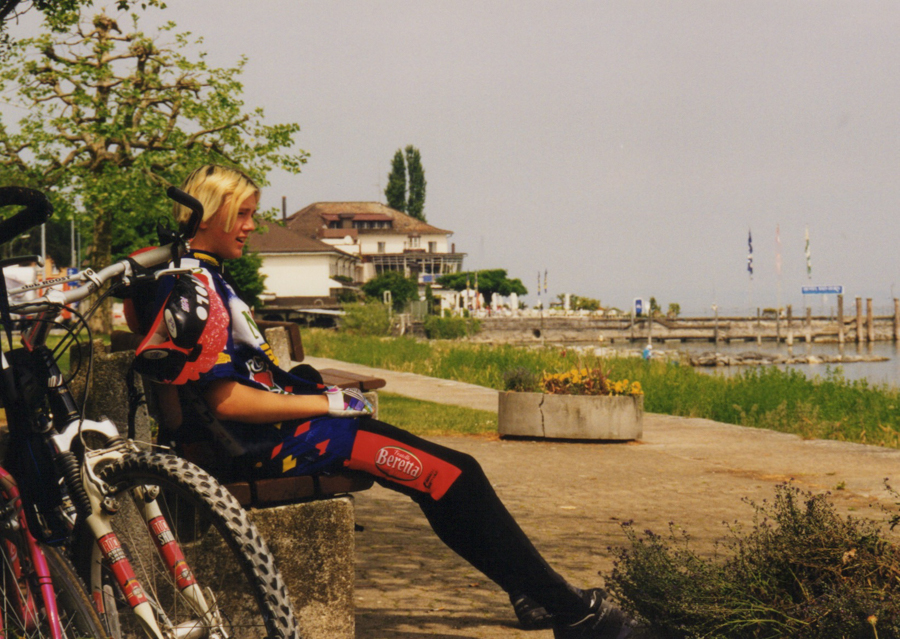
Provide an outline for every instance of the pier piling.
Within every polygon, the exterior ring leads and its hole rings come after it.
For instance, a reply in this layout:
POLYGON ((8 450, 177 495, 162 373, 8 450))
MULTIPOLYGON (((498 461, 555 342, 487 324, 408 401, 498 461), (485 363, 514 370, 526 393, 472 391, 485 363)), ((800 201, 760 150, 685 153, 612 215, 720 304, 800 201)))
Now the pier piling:
POLYGON ((897 342, 900 337, 900 299, 894 297, 893 301, 894 305, 893 328, 893 341, 897 342))
POLYGON ((862 306, 862 297, 856 297, 856 340, 859 345, 864 341, 862 306))
POLYGON ((837 313, 838 335, 838 343, 843 346, 844 343, 844 329, 843 306, 843 294, 839 294, 837 297, 837 313))
POLYGON ((866 319, 867 339, 870 344, 875 341, 874 323, 872 298, 867 298, 866 303, 866 319))
POLYGON ((787 324, 787 334, 786 343, 789 347, 793 345, 793 338, 792 315, 792 305, 787 305, 787 314, 786 318, 787 324))
POLYGON ((808 306, 806 309, 806 315, 805 342, 809 345, 812 341, 812 309, 808 306))

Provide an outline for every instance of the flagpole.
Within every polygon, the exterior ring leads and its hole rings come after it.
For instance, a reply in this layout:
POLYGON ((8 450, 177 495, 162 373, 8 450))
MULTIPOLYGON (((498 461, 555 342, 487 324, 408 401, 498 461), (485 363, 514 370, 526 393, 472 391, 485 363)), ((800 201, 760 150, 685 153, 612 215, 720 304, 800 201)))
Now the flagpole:
POLYGON ((748 229, 748 255, 747 268, 749 276, 748 283, 748 303, 752 317, 753 301, 753 292, 752 288, 753 280, 753 256, 752 233, 750 229, 748 229))
POLYGON ((776 225, 776 264, 777 286, 777 302, 776 313, 779 313, 782 305, 782 258, 780 232, 780 225, 776 225))

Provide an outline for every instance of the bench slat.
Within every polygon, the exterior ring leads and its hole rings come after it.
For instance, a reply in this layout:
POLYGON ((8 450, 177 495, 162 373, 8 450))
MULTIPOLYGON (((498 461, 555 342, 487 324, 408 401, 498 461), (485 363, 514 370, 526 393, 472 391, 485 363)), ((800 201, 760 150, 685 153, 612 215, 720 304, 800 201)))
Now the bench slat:
POLYGON ((386 380, 374 377, 336 369, 321 369, 319 371, 323 378, 326 384, 338 386, 342 388, 357 388, 363 391, 370 391, 382 388, 386 385, 386 380))
POLYGON ((225 486, 243 507, 260 507, 316 499, 366 490, 374 484, 372 477, 363 474, 347 471, 349 472, 330 475, 308 476, 299 476, 236 482, 228 484, 225 486))

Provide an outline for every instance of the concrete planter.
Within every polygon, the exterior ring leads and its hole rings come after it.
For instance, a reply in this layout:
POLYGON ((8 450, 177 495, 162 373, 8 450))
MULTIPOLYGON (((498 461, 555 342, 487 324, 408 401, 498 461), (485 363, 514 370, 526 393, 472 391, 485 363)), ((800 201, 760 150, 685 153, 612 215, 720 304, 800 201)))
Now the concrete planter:
POLYGON ((597 440, 635 440, 642 438, 643 396, 585 396, 514 392, 499 392, 498 427, 500 436, 510 436, 597 440))

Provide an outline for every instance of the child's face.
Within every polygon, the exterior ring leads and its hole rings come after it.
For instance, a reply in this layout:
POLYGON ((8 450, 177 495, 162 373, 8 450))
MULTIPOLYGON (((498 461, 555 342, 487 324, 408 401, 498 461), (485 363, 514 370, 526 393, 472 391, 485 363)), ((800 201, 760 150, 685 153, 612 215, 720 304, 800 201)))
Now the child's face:
POLYGON ((235 259, 241 257, 244 245, 249 235, 256 227, 254 219, 258 203, 257 195, 251 195, 242 202, 238 210, 232 229, 228 232, 224 228, 226 207, 229 203, 227 199, 213 216, 200 224, 197 234, 191 242, 191 248, 212 253, 224 259, 235 259))

